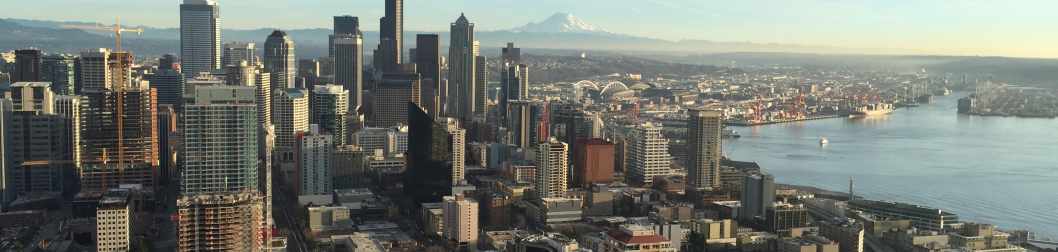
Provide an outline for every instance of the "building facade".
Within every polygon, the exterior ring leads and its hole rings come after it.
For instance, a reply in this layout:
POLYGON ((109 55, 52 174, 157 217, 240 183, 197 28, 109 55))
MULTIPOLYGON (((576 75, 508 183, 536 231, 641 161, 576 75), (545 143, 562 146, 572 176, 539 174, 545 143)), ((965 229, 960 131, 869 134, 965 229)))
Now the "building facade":
POLYGON ((211 72, 221 67, 221 36, 220 9, 216 0, 184 0, 180 7, 181 65, 186 78, 191 78, 202 72, 211 72))

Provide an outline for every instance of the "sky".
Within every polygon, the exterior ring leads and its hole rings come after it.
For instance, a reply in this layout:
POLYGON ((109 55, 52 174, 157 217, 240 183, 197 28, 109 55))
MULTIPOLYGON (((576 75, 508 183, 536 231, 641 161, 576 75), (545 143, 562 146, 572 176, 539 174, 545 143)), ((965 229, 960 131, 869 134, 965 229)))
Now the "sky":
MULTIPOLYGON (((1046 0, 698 0, 405 0, 405 29, 412 31, 443 31, 462 12, 481 30, 507 29, 542 20, 557 12, 571 13, 585 21, 612 32, 671 40, 691 39, 716 41, 796 44, 871 49, 896 49, 916 51, 926 54, 975 55, 1058 58, 1058 32, 1053 32, 1058 20, 1058 1, 1046 0)), ((220 0, 223 28, 330 28, 331 15, 359 15, 363 29, 376 30, 384 9, 384 0, 220 0)), ((6 17, 51 20, 112 22, 120 14, 123 23, 165 27, 177 27, 180 0, 5 0, 6 17)))

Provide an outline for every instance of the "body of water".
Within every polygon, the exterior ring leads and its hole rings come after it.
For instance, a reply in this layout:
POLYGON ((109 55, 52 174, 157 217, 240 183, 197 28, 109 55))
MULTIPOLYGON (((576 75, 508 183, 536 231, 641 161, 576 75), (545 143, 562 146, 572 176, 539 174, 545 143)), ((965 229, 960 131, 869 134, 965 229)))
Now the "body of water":
POLYGON ((889 115, 856 119, 838 118, 751 127, 734 127, 743 137, 725 141, 725 154, 734 160, 758 162, 766 171, 775 175, 777 182, 811 186, 838 191, 847 191, 849 178, 854 178, 856 194, 870 199, 896 201, 936 207, 958 214, 962 220, 992 223, 1006 229, 1023 228, 1035 231, 1040 236, 1058 238, 1058 120, 1048 119, 961 116, 956 113, 956 100, 966 94, 937 97, 935 103, 913 108, 901 108, 889 115), (821 137, 827 138, 830 143, 822 147, 818 142, 821 137))

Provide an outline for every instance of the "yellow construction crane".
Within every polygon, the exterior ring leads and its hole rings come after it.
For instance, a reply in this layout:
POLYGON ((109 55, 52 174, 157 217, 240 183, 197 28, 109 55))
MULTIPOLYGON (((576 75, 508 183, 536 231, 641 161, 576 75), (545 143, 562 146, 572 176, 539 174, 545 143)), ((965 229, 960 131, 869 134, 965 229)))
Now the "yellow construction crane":
POLYGON ((64 25, 63 28, 78 29, 82 30, 97 31, 106 31, 113 32, 115 37, 115 51, 122 51, 121 46, 121 39, 122 33, 129 32, 133 32, 140 36, 144 32, 144 28, 123 28, 120 24, 120 17, 117 17, 114 25, 110 26, 105 26, 101 24, 98 24, 94 26, 88 25, 64 25))

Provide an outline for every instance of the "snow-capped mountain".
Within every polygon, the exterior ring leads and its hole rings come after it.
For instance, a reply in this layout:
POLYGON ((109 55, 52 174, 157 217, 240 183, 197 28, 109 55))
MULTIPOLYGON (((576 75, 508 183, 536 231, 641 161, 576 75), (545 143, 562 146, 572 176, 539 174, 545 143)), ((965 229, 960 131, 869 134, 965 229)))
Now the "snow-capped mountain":
POLYGON ((610 33, 594 25, 588 23, 568 13, 556 13, 541 22, 533 22, 520 27, 513 28, 509 31, 518 32, 547 33, 610 33))

